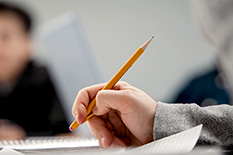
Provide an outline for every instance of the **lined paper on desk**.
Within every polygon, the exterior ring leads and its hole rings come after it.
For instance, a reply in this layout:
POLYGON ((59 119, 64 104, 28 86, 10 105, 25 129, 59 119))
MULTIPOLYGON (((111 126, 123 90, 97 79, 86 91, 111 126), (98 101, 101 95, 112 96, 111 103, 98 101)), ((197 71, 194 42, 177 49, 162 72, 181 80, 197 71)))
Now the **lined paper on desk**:
POLYGON ((17 150, 24 150, 47 149, 66 148, 73 148, 84 147, 88 148, 93 147, 98 147, 98 141, 95 139, 94 138, 92 139, 72 137, 46 137, 42 138, 30 138, 26 140, 12 141, 1 141, 0 143, 0 147, 6 147, 17 150))
MULTIPOLYGON (((181 132, 161 139, 142 146, 137 148, 131 149, 125 149, 111 150, 105 149, 93 152, 91 151, 90 147, 92 146, 96 146, 98 145, 98 141, 94 139, 92 140, 88 139, 86 140, 80 139, 75 142, 75 139, 74 141, 66 140, 68 141, 61 140, 60 143, 56 140, 46 140, 43 142, 38 143, 31 141, 25 142, 25 144, 21 145, 10 144, 9 141, 5 144, 1 144, 1 147, 5 147, 1 152, 0 150, 0 155, 5 154, 4 151, 9 152, 13 155, 17 155, 17 152, 13 150, 12 149, 12 153, 9 148, 19 150, 17 151, 23 150, 32 149, 30 150, 36 149, 38 154, 38 149, 49 149, 47 148, 54 149, 56 152, 56 149, 63 148, 82 147, 86 148, 87 152, 84 152, 86 151, 82 149, 82 151, 77 150, 76 152, 74 151, 69 152, 69 151, 60 152, 57 154, 64 155, 71 155, 84 154, 86 155, 95 153, 95 155, 99 155, 120 154, 129 155, 134 154, 132 155, 147 154, 185 154, 191 152, 194 147, 195 146, 200 134, 202 128, 202 124, 195 127, 181 132)), ((47 152, 43 152, 44 155, 47 152)), ((47 153, 50 154, 51 152, 47 153)))

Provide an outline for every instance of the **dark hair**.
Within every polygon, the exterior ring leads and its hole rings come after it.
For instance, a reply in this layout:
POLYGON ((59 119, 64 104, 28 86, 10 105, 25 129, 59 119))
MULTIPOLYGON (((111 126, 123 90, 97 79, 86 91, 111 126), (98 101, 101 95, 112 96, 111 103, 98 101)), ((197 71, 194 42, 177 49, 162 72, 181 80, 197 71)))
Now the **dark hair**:
POLYGON ((32 25, 32 21, 30 16, 29 16, 27 12, 19 7, 9 4, 8 4, 1 2, 0 3, 0 13, 5 12, 10 12, 16 15, 21 21, 24 26, 27 33, 30 33, 32 25))

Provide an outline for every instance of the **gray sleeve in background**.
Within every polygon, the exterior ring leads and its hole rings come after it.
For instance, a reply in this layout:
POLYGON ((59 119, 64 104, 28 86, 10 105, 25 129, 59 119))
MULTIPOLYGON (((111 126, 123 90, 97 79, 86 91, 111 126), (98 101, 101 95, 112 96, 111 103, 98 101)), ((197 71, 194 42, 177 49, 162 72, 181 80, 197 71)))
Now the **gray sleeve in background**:
POLYGON ((201 107, 195 104, 170 104, 158 102, 158 106, 156 112, 154 124, 154 140, 155 140, 174 134, 201 124, 203 124, 202 131, 198 141, 198 145, 216 145, 228 149, 233 149, 233 106, 227 105, 219 105, 215 106, 201 107))

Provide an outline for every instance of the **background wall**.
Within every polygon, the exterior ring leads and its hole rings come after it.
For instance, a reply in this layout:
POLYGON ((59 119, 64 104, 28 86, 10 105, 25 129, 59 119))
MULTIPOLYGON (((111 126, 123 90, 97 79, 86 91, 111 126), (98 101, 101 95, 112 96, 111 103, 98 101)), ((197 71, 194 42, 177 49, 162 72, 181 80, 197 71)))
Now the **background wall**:
MULTIPOLYGON (((192 8, 189 1, 185 0, 178 0, 174 1, 168 0, 6 0, 16 2, 22 5, 26 5, 33 12, 37 20, 35 25, 37 29, 42 24, 68 11, 75 11, 79 16, 85 29, 93 49, 95 51, 97 60, 101 67, 107 80, 111 78, 116 72, 134 52, 139 47, 153 35, 156 36, 147 49, 145 53, 122 79, 141 89, 157 100, 169 102, 188 79, 197 73, 207 70, 212 64, 215 55, 210 46, 201 35, 196 22, 193 16, 192 8)), ((43 51, 36 50, 38 59, 43 61, 44 58, 43 51)))

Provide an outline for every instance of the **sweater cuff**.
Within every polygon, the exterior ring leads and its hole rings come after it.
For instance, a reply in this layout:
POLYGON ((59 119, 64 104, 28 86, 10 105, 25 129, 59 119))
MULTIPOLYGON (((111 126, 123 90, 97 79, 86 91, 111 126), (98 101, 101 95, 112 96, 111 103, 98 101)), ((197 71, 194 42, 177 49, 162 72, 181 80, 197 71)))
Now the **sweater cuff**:
POLYGON ((153 132, 153 136, 154 140, 157 140, 171 135, 182 131, 190 128, 194 126, 197 122, 193 122, 191 117, 190 119, 188 115, 190 113, 190 109, 185 106, 183 105, 185 104, 170 104, 166 103, 158 102, 154 122, 153 132))

